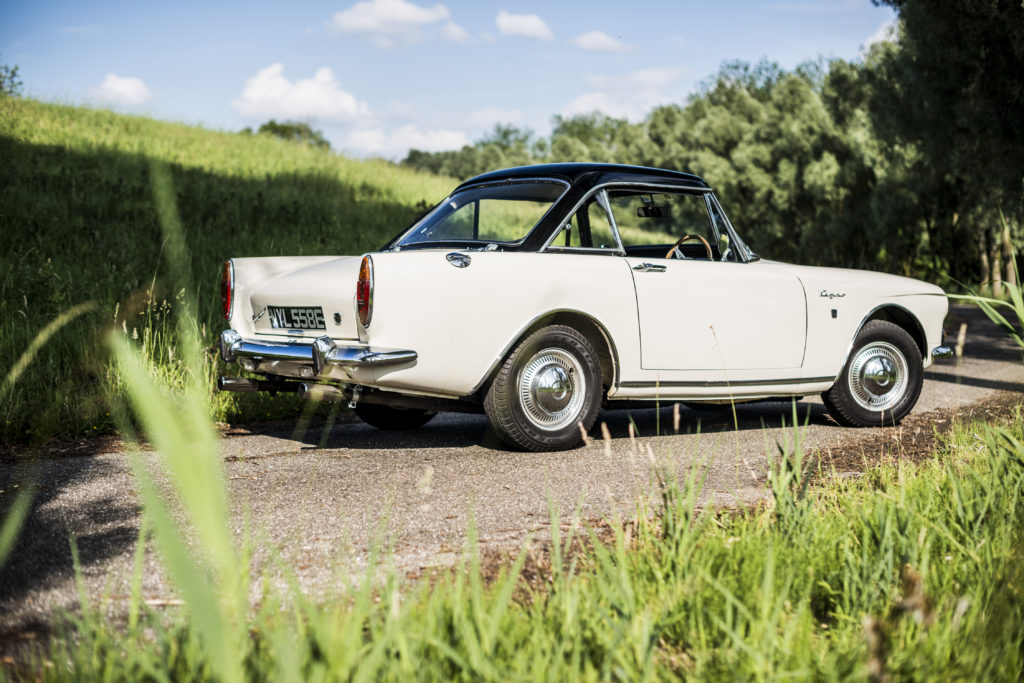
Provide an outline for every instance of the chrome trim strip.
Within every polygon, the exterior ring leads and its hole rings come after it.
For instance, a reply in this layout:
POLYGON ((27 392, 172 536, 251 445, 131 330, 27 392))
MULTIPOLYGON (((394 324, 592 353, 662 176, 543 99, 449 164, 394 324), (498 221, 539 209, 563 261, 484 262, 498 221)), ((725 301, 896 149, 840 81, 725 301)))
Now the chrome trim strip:
POLYGON ((953 349, 944 345, 933 348, 930 356, 935 360, 945 360, 953 357, 954 353, 953 349))
POLYGON ((761 259, 755 253, 754 254, 738 234, 714 193, 709 191, 710 202, 712 202, 725 223, 731 239, 735 241, 740 248, 739 252, 743 262, 747 263, 761 259))
POLYGON ((357 347, 335 347, 326 357, 327 364, 348 367, 385 366, 412 362, 418 358, 417 352, 410 350, 375 350, 367 348, 361 349, 357 347))
POLYGON ((608 197, 607 190, 602 188, 598 191, 596 200, 599 205, 604 210, 612 232, 618 246, 618 252, 625 257, 626 254, 613 212, 610 205, 610 201, 608 197))
POLYGON ((244 339, 234 330, 226 330, 222 333, 220 343, 222 356, 226 362, 231 362, 241 357, 255 360, 290 361, 311 364, 319 375, 327 365, 343 367, 375 367, 408 363, 415 361, 418 357, 417 352, 410 350, 386 349, 376 349, 364 346, 337 346, 334 341, 325 335, 318 338, 311 344, 296 343, 292 344, 250 340, 244 339))
POLYGON ((819 382, 834 381, 832 377, 815 377, 813 378, 794 378, 770 380, 750 380, 730 381, 726 380, 714 381, 629 381, 620 383, 619 387, 624 389, 633 388, 650 388, 663 387, 667 388, 706 387, 753 386, 767 386, 793 384, 818 383, 819 382))

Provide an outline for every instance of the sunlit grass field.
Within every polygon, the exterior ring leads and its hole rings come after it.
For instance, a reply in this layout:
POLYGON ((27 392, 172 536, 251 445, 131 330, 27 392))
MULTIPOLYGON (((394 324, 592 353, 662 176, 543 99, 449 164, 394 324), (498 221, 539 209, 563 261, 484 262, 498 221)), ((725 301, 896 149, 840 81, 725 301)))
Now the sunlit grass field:
MULTIPOLYGON (((202 341, 211 347, 224 322, 219 316, 219 265, 228 257, 359 253, 377 248, 453 188, 455 181, 412 172, 383 161, 357 161, 266 136, 219 132, 104 111, 0 97, 0 318, 0 370, 10 368, 38 331, 59 314, 82 302, 94 302, 93 308, 52 337, 15 386, 0 387, 0 442, 28 441, 109 431, 113 426, 105 394, 122 392, 100 340, 111 326, 140 341, 160 372, 173 382, 180 381, 181 368, 174 357, 176 334, 166 321, 185 296, 194 300, 202 341), (157 218, 152 183, 154 162, 167 165, 188 258, 188 272, 181 281, 172 282, 166 272, 166 249, 157 218)), ((220 419, 244 419, 296 413, 297 401, 218 395, 213 412, 220 419)), ((214 375, 212 353, 205 370, 214 375)))

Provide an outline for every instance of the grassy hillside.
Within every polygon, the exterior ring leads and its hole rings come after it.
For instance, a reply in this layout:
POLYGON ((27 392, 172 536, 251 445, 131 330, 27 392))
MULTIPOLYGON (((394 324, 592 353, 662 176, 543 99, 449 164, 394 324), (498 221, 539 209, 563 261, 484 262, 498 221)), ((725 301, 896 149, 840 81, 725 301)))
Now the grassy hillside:
MULTIPOLYGON (((63 329, 45 346, 14 387, 0 385, 0 442, 11 442, 110 430, 105 392, 121 390, 110 369, 102 338, 112 326, 140 342, 170 377, 177 372, 168 313, 186 297, 194 302, 205 339, 211 347, 224 322, 219 317, 218 267, 227 257, 308 254, 350 254, 375 249, 408 223, 423 202, 436 202, 453 186, 453 181, 399 168, 382 161, 353 161, 319 150, 267 137, 218 132, 103 111, 0 97, 0 319, 0 380, 47 322, 78 303, 93 301, 95 308, 63 329), (190 260, 190 273, 182 291, 167 281, 165 251, 152 188, 154 164, 168 165, 190 260)), ((219 419, 265 417, 267 410, 295 409, 253 397, 219 396, 215 404, 219 419)))

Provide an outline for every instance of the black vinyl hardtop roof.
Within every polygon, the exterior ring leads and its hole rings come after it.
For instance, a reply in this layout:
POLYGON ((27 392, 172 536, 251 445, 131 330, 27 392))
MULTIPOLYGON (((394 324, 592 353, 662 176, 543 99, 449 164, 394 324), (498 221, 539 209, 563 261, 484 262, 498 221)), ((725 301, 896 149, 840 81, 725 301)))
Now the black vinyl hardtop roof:
POLYGON ((574 186, 581 182, 587 186, 612 183, 651 183, 696 188, 709 188, 706 182, 696 175, 672 170, 619 164, 574 162, 576 163, 557 163, 522 166, 494 171, 479 175, 464 182, 457 187, 456 191, 474 185, 524 179, 538 179, 549 178, 563 180, 574 186))
MULTIPOLYGON (((634 185, 646 185, 688 189, 702 193, 710 191, 708 184, 698 176, 673 170, 618 164, 574 162, 531 165, 498 170, 479 175, 458 185, 451 194, 477 186, 524 180, 554 180, 566 182, 569 187, 525 238, 516 243, 500 243, 501 251, 536 251, 544 247, 553 231, 560 228, 569 212, 575 210, 579 201, 597 186, 634 185)), ((407 246, 413 248, 469 248, 478 243, 464 240, 447 240, 436 242, 426 242, 407 246)), ((408 230, 408 228, 383 246, 383 250, 391 249, 408 230)))

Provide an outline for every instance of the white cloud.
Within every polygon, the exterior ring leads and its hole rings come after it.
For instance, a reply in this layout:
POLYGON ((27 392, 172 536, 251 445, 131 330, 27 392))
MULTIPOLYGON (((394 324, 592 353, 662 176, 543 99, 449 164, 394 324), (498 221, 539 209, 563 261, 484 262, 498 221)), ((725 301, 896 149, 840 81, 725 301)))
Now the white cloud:
POLYGON ((866 41, 864 45, 864 49, 868 49, 875 44, 881 42, 894 40, 896 36, 897 20, 894 16, 882 23, 879 27, 866 41))
POLYGON ((681 101, 685 90, 682 80, 693 72, 686 66, 666 66, 639 70, 619 75, 600 75, 588 74, 584 76, 584 81, 593 91, 579 95, 566 104, 560 113, 565 117, 597 111, 616 118, 625 118, 635 122, 643 119, 653 107, 663 104, 681 101))
POLYGON ((275 117, 289 119, 318 119, 340 122, 353 122, 367 118, 371 115, 368 106, 350 93, 341 89, 331 69, 324 67, 317 70, 313 78, 302 79, 293 83, 283 76, 284 66, 280 63, 275 63, 247 79, 240 97, 232 101, 232 107, 245 116, 256 118, 275 117))
POLYGON ((465 43, 471 40, 469 33, 461 26, 453 22, 449 21, 441 27, 441 37, 448 41, 459 43, 465 43))
POLYGON ((453 130, 423 130, 413 123, 390 130, 378 126, 352 129, 344 134, 341 141, 341 148, 365 156, 380 156, 388 158, 403 158, 413 148, 433 152, 460 148, 470 142, 464 132, 453 130))
POLYGON ((577 36, 570 41, 571 44, 586 50, 607 52, 614 53, 623 53, 635 49, 634 46, 625 43, 610 36, 604 32, 595 30, 584 33, 577 36))
POLYGON ((108 72, 100 85, 90 90, 89 94, 92 99, 111 104, 130 106, 138 106, 150 100, 154 96, 149 87, 140 79, 136 77, 124 77, 108 72))
POLYGON ((544 40, 552 40, 554 36, 546 23, 537 14, 512 14, 504 10, 500 10, 495 21, 497 28, 501 34, 518 36, 544 40))
POLYGON ((440 4, 426 8, 401 0, 371 0, 367 2, 359 2, 348 9, 335 13, 330 24, 337 30, 344 33, 400 33, 412 28, 445 20, 451 16, 448 8, 440 4))
MULTIPOLYGON (((404 0, 368 0, 354 5, 333 15, 328 25, 336 33, 366 35, 377 47, 393 47, 396 37, 411 43, 422 37, 422 31, 450 18, 451 13, 444 4, 436 4, 431 7, 423 7, 404 0)), ((439 29, 443 39, 464 42, 468 35, 460 26, 450 21, 439 29)))

